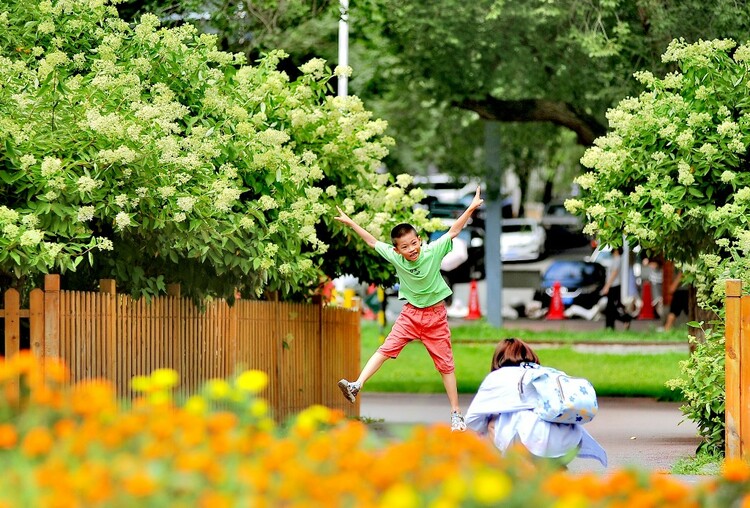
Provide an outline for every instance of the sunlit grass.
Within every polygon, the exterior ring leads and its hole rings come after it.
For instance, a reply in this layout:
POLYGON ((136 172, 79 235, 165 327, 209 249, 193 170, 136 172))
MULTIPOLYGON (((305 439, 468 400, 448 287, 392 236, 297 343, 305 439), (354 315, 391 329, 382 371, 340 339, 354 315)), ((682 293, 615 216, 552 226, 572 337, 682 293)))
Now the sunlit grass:
MULTIPOLYGON (((688 353, 672 352, 651 354, 637 353, 618 354, 583 352, 574 351, 571 347, 540 348, 536 349, 543 364, 549 365, 573 375, 585 377, 591 381, 599 396, 652 397, 661 400, 681 400, 681 395, 665 387, 664 382, 680 375, 679 362, 687 358, 688 353)), ((407 346, 396 361, 387 361, 367 385, 367 391, 421 393, 442 393, 444 389, 440 376, 435 370, 431 359, 421 343, 412 343, 407 346)), ((490 363, 496 340, 485 343, 454 343, 454 353, 459 392, 464 393, 475 393, 482 380, 489 371, 490 363)), ((362 365, 379 346, 378 327, 367 322, 362 329, 362 365)), ((546 336, 538 331, 536 339, 541 342, 548 342, 555 333, 548 332, 546 336)), ((521 337, 527 339, 525 331, 521 337)))

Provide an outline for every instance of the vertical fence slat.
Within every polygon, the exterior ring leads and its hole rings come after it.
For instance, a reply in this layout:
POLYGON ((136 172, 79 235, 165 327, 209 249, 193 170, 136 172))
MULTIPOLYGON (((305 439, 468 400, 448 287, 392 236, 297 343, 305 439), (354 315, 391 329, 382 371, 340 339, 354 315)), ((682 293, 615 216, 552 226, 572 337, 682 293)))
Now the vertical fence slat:
POLYGON ((60 285, 60 276, 56 274, 45 275, 44 282, 44 290, 45 294, 44 303, 44 353, 45 357, 49 357, 60 358, 60 303, 59 299, 60 285))
POLYGON ((726 314, 725 337, 725 454, 727 458, 741 458, 740 424, 741 416, 740 371, 740 350, 742 325, 741 320, 741 280, 727 280, 726 285, 726 293, 725 308, 726 314))
POLYGON ((30 291, 29 306, 29 319, 30 347, 35 357, 42 358, 44 354, 44 291, 38 288, 30 291))
POLYGON ((740 439, 740 458, 747 459, 750 455, 750 411, 750 344, 747 339, 750 338, 750 321, 750 296, 741 296, 741 326, 739 350, 739 378, 737 383, 739 394, 739 404, 740 410, 738 420, 738 427, 740 439))

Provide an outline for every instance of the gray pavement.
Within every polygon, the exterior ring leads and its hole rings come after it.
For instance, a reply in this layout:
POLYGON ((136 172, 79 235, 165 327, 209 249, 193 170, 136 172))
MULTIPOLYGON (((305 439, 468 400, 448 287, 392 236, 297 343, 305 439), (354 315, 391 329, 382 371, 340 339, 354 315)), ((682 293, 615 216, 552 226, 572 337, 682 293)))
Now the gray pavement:
MULTIPOLYGON (((597 462, 589 459, 574 459, 568 467, 571 472, 606 472, 615 468, 636 467, 642 470, 663 472, 668 473, 678 459, 694 456, 700 440, 694 422, 684 421, 678 403, 656 401, 651 399, 631 398, 599 398, 599 415, 585 427, 607 452, 609 465, 606 469, 597 462)), ((360 416, 383 421, 386 426, 390 424, 430 424, 442 422, 448 423, 449 417, 449 408, 445 394, 403 394, 362 392, 360 416)), ((462 394, 460 398, 461 406, 465 411, 474 395, 462 394)), ((696 476, 681 476, 680 478, 689 483, 701 482, 706 477, 696 476)))

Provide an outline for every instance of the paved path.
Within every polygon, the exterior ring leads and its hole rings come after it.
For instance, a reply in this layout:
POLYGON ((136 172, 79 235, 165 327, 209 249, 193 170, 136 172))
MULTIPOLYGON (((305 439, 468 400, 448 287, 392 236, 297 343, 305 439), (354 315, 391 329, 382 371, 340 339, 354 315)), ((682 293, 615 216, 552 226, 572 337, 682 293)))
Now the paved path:
MULTIPOLYGON (((694 456, 699 440, 695 423, 688 421, 682 422, 682 414, 679 409, 680 403, 658 402, 651 399, 631 398, 599 398, 600 409, 596 418, 585 427, 608 452, 609 469, 632 466, 651 471, 669 472, 672 466, 678 459, 694 456)), ((360 416, 376 419, 383 419, 385 423, 429 424, 448 421, 448 404, 444 394, 399 394, 362 392, 360 416)), ((602 472, 606 471, 598 462, 588 459, 573 459, 568 469, 574 472, 602 472)), ((462 394, 460 398, 461 408, 467 409, 473 396, 462 394)), ((680 477, 689 483, 700 482, 704 477, 680 477)))

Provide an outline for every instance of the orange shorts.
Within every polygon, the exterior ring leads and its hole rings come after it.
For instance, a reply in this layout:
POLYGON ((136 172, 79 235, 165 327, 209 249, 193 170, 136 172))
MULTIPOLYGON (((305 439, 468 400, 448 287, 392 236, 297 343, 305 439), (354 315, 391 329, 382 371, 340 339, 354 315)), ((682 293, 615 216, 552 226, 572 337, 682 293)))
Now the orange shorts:
POLYGON ((447 317, 447 310, 443 302, 424 308, 419 308, 406 303, 383 344, 378 348, 378 352, 390 358, 396 358, 406 345, 413 340, 421 340, 431 357, 437 370, 441 373, 446 374, 452 373, 455 369, 447 317))

